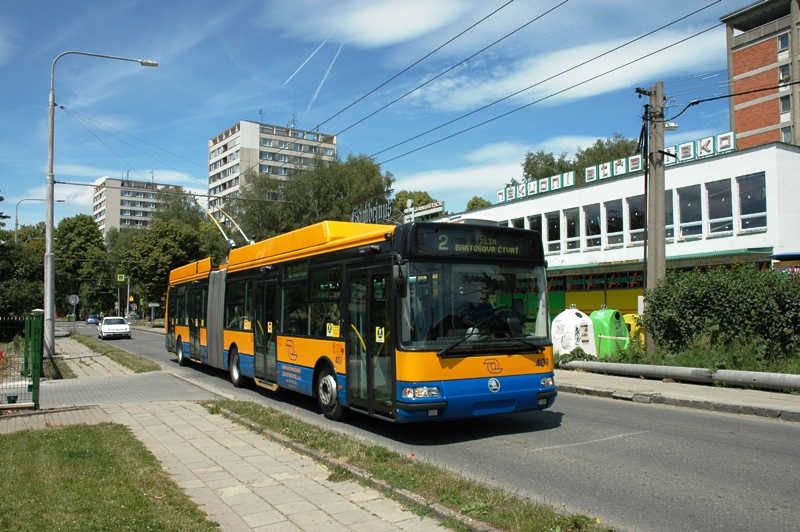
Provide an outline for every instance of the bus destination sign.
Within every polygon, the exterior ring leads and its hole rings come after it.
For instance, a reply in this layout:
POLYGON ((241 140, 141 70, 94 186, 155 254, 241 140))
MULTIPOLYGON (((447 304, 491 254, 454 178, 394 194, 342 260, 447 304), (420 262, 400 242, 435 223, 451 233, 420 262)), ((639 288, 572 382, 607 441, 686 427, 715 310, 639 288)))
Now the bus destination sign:
POLYGON ((531 258, 542 259, 541 243, 537 240, 538 234, 519 230, 463 225, 438 224, 438 227, 418 227, 415 242, 415 254, 423 256, 463 256, 509 258, 531 258))

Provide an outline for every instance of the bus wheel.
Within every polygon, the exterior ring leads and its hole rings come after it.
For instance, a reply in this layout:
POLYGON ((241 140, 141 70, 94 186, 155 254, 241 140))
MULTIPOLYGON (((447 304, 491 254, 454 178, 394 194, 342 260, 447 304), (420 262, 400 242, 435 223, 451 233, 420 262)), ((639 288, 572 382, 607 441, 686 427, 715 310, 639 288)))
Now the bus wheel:
POLYGON ((229 364, 230 380, 233 385, 238 388, 243 386, 243 378, 240 371, 239 362, 239 357, 238 352, 236 348, 232 348, 229 353, 229 364))
POLYGON ((180 336, 176 342, 176 347, 175 347, 177 359, 179 366, 186 366, 188 363, 187 357, 185 355, 182 348, 182 341, 180 336))
POLYGON ((344 419, 347 413, 346 409, 340 404, 338 397, 338 392, 335 374, 328 366, 321 370, 317 384, 317 394, 318 402, 323 413, 328 418, 337 421, 344 419))

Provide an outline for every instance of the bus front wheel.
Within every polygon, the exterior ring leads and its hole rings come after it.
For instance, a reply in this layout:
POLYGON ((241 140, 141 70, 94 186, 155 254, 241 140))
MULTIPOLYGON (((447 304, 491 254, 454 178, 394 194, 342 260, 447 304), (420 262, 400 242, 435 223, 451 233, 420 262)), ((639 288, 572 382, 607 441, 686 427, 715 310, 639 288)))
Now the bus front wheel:
POLYGON ((346 416, 347 410, 343 407, 339 401, 337 384, 334 372, 329 367, 325 367, 320 373, 317 383, 317 394, 318 402, 323 413, 328 418, 337 421, 343 420, 346 416))
POLYGON ((240 371, 238 350, 235 347, 230 350, 229 360, 229 364, 230 380, 233 385, 238 388, 243 386, 243 378, 240 371))
POLYGON ((188 363, 187 358, 184 353, 182 346, 182 339, 179 337, 176 342, 175 348, 177 359, 179 366, 186 366, 188 363))

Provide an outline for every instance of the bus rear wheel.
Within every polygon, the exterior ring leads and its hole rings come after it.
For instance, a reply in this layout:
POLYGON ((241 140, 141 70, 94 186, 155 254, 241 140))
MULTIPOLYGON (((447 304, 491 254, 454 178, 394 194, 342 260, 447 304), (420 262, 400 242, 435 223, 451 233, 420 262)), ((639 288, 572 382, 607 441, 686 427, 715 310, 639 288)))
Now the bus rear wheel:
POLYGON ((238 388, 243 387, 243 378, 240 371, 238 350, 235 347, 230 350, 229 359, 229 364, 230 380, 233 385, 238 388))
POLYGON ((325 417, 337 421, 345 419, 349 411, 342 406, 339 400, 338 391, 335 374, 329 367, 325 367, 320 373, 317 383, 317 397, 319 405, 325 417))
POLYGON ((179 337, 176 342, 176 346, 175 348, 177 359, 179 366, 185 366, 189 363, 183 351, 182 344, 182 339, 179 337))

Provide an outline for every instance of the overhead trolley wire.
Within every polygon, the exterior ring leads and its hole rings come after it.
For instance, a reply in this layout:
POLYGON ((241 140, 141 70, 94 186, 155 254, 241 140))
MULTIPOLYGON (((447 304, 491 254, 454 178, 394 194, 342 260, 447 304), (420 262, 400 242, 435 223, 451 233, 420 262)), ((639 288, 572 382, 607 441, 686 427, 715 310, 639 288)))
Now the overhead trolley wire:
POLYGON ((712 30, 722 25, 720 23, 680 40, 633 60, 623 64, 592 77, 543 97, 539 99, 489 119, 429 143, 386 160, 379 163, 381 165, 408 155, 455 137, 472 130, 510 115, 558 95, 607 75, 651 56, 673 47, 712 30))
MULTIPOLYGON (((459 121, 520 94, 569 72, 581 67, 662 30, 686 19, 720 2, 721 0, 716 1, 660 27, 589 59, 573 66, 549 77, 488 104, 453 119, 416 135, 377 152, 373 153, 370 157, 374 157, 380 154, 405 144, 430 133, 459 121)), ((582 82, 569 88, 575 87, 586 82, 582 82)), ((480 125, 493 121, 491 120, 477 125, 480 125)), ((511 113, 507 113, 499 116, 505 116, 511 113)), ((586 81, 594 80, 597 76, 586 81)), ((383 162, 395 160, 393 158, 383 162)), ((655 54, 662 50, 658 50, 655 54)))

